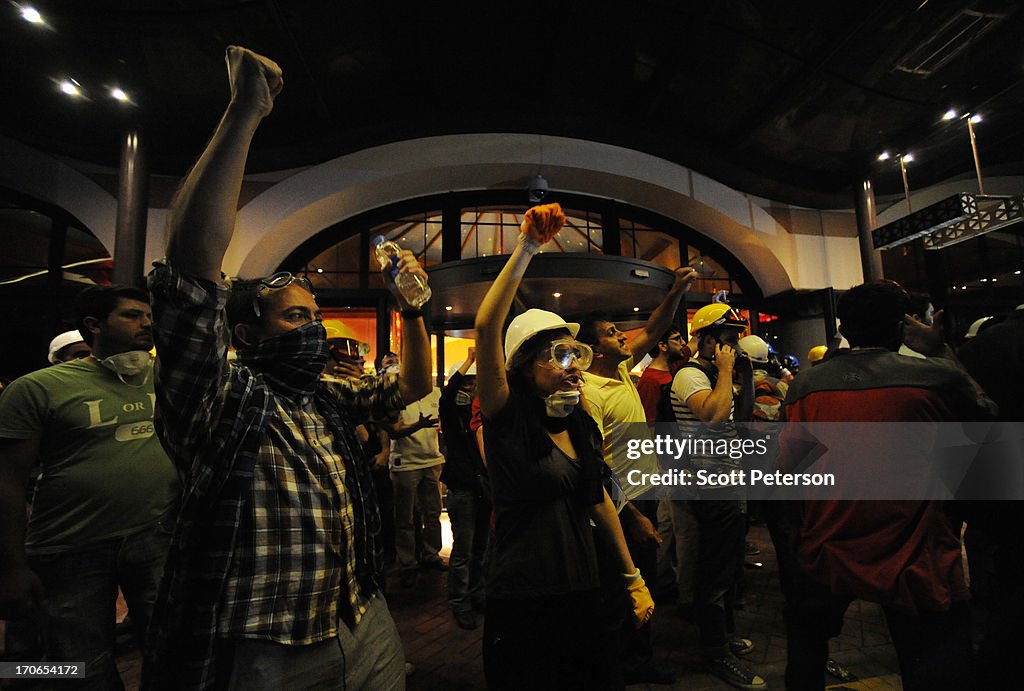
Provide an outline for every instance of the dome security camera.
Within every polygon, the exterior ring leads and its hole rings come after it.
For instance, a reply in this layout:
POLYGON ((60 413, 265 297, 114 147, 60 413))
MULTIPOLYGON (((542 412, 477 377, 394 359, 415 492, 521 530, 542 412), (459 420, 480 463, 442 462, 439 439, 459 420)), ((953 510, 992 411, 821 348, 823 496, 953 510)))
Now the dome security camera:
POLYGON ((535 203, 543 202, 547 196, 549 188, 548 182, 543 176, 538 174, 531 182, 528 189, 529 193, 529 201, 535 203))

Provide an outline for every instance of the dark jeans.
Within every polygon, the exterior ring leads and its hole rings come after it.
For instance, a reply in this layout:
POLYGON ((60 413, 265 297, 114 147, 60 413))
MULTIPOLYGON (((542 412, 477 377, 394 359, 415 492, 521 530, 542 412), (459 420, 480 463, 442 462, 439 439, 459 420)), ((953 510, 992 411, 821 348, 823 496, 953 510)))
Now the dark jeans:
POLYGON ((483 641, 483 659, 487 686, 490 691, 552 691, 577 690, 582 691, 623 689, 623 682, 617 661, 615 632, 607 629, 607 616, 597 590, 531 598, 487 600, 483 641))
MULTIPOLYGON (((961 691, 974 688, 969 606, 967 602, 957 602, 947 611, 923 611, 915 616, 888 606, 882 606, 899 663, 903 688, 908 691, 961 691)), ((833 594, 821 585, 808 589, 798 606, 787 617, 787 650, 786 687, 788 691, 820 691, 825 685, 823 672, 828 656, 828 640, 841 632, 844 615, 854 597, 833 594)))
POLYGON ((47 601, 47 660, 52 663, 75 662, 85 663, 85 680, 63 681, 60 687, 95 690, 122 689, 123 685, 115 664, 114 653, 116 600, 119 585, 127 603, 135 636, 142 645, 155 602, 170 538, 170 527, 159 524, 132 535, 103 542, 85 549, 72 552, 30 557, 30 565, 44 585, 47 601))
POLYGON ((483 567, 489 532, 491 504, 477 492, 448 487, 447 505, 453 536, 453 543, 449 562, 448 581, 448 600, 454 612, 468 611, 474 606, 481 607, 484 601, 483 567))
POLYGON ((698 540, 695 603, 696 614, 704 656, 715 657, 729 652, 728 641, 734 630, 732 607, 737 568, 741 568, 745 530, 745 516, 741 513, 739 498, 727 490, 708 495, 715 498, 703 498, 691 501, 691 509, 698 526, 698 540))

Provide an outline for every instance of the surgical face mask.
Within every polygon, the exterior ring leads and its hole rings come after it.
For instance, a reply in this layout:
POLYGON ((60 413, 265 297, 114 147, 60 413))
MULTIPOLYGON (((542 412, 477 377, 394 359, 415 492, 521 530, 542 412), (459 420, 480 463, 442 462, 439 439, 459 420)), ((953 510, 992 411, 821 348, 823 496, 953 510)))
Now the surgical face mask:
POLYGON ((574 409, 580 402, 580 392, 576 390, 560 390, 553 393, 545 398, 546 416, 556 418, 564 418, 571 414, 574 409))
POLYGON ((98 361, 100 365, 114 372, 122 382, 130 386, 142 386, 147 383, 149 374, 147 370, 150 360, 149 351, 133 350, 113 355, 98 361), (134 377, 146 371, 146 376, 140 384, 129 384, 124 377, 134 377))
POLYGON ((455 400, 456 405, 463 406, 470 405, 472 402, 473 395, 469 392, 460 390, 456 393, 455 400))

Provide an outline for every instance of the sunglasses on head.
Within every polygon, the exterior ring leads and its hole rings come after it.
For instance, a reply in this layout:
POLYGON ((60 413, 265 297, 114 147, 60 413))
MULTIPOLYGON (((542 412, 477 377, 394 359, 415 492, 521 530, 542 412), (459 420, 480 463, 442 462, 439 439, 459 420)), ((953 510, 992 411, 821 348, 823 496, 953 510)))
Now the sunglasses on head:
POLYGON ((298 284, 315 298, 316 296, 310 279, 306 276, 298 276, 288 272, 278 272, 269 277, 260 279, 253 302, 253 309, 256 317, 261 317, 261 311, 259 301, 267 293, 285 288, 294 283, 298 284))

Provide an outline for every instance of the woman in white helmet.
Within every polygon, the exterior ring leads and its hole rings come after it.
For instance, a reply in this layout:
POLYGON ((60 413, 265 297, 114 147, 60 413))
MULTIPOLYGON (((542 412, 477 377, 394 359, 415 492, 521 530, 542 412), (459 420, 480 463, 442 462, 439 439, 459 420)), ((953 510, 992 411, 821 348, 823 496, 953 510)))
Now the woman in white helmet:
POLYGON ((476 320, 477 390, 484 419, 485 448, 494 501, 495 539, 488 566, 486 614, 483 647, 486 680, 490 689, 602 689, 623 687, 612 634, 607 633, 605 604, 600 601, 595 539, 603 541, 617 557, 638 624, 649 620, 654 604, 628 552, 613 505, 601 482, 604 470, 597 427, 580 405, 581 372, 592 360, 591 348, 574 340, 579 327, 550 312, 533 308, 513 319, 502 347, 501 329, 531 257, 561 229, 565 218, 557 203, 529 209, 524 219, 520 241, 481 304, 476 320))

